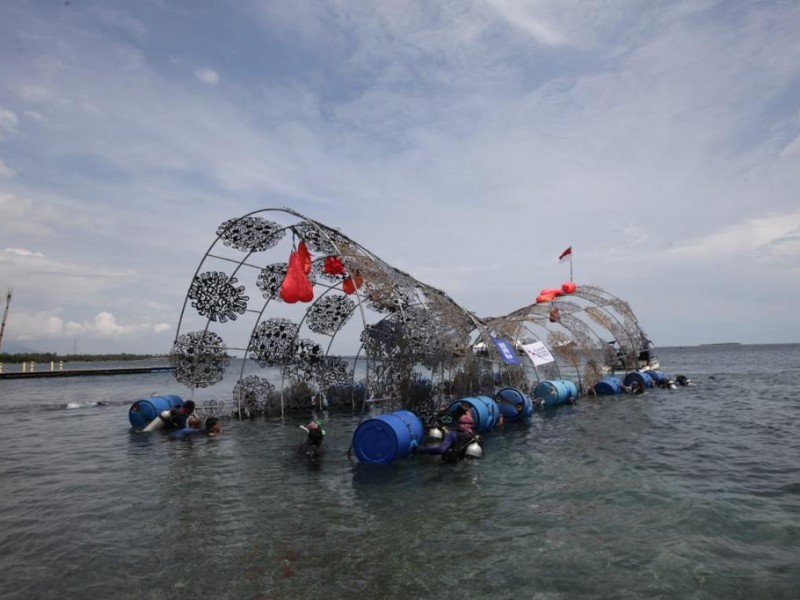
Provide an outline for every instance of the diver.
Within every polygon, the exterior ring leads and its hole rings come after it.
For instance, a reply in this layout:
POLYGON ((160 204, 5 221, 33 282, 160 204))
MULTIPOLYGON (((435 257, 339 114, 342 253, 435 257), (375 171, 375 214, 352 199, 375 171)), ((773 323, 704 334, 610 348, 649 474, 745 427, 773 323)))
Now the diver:
POLYGON ((414 446, 413 451, 420 454, 441 455, 444 461, 453 463, 466 458, 480 458, 483 454, 475 431, 474 422, 469 405, 461 404, 456 411, 457 423, 456 428, 448 431, 440 444, 433 446, 414 446))
POLYGON ((322 443, 324 437, 326 433, 322 426, 322 421, 318 420, 313 420, 307 424, 298 426, 306 432, 307 436, 306 440, 299 446, 297 452, 298 454, 307 456, 310 460, 314 460, 323 454, 322 443))
POLYGON ((170 430, 179 430, 186 429, 188 425, 188 421, 193 415, 195 407, 195 402, 191 400, 187 400, 181 407, 173 407, 169 410, 163 411, 159 416, 164 422, 164 428, 170 430))
POLYGON ((202 422, 196 415, 191 415, 187 420, 187 427, 169 433, 169 437, 175 439, 180 439, 188 437, 192 437, 198 435, 205 435, 211 437, 215 436, 221 432, 221 421, 216 417, 211 416, 206 419, 205 424, 201 426, 202 422))
POLYGON ((441 442, 444 437, 444 433, 452 424, 453 420, 448 411, 448 404, 441 404, 436 413, 430 416, 426 422, 426 441, 431 442, 441 442))

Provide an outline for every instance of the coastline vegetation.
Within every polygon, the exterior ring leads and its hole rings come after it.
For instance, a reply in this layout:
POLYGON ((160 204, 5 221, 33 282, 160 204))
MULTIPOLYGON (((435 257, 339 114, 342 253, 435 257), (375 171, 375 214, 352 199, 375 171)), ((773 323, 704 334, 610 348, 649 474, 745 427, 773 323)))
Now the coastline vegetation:
POLYGON ((158 354, 132 354, 128 353, 110 354, 78 354, 60 355, 56 353, 0 353, 0 363, 8 363, 13 364, 26 362, 45 363, 53 361, 74 362, 128 361, 166 358, 168 355, 158 354))

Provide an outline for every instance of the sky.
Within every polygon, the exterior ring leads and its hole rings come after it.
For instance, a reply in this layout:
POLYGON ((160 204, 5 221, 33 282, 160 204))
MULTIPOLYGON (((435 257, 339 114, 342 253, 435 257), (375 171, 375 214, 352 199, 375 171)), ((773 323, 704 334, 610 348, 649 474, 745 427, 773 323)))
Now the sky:
POLYGON ((262 209, 287 207, 342 231, 385 261, 442 290, 478 316, 499 316, 533 303, 539 291, 569 280, 569 265, 557 257, 571 245, 575 283, 598 285, 628 301, 656 347, 719 342, 800 343, 800 94, 800 2, 794 1, 361 0, 243 0, 239 2, 18 0, 0 7, 0 291, 14 288, 2 351, 167 353, 172 346, 189 282, 222 221, 262 209))

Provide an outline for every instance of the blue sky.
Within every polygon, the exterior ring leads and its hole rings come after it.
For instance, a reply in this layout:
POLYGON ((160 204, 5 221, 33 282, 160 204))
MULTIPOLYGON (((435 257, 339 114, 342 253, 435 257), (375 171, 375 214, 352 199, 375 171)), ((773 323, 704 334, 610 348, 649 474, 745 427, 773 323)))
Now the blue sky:
POLYGON ((629 301, 656 346, 720 342, 800 342, 800 200, 800 2, 494 0, 345 2, 320 0, 219 2, 38 0, 4 3, 0 20, 0 290, 15 289, 3 349, 100 352, 167 352, 172 344, 188 283, 221 222, 259 209, 286 206, 345 232, 384 260, 445 291, 478 316, 499 316, 533 302, 540 289, 560 286, 570 271, 556 257, 572 244, 576 282, 596 284, 629 301))

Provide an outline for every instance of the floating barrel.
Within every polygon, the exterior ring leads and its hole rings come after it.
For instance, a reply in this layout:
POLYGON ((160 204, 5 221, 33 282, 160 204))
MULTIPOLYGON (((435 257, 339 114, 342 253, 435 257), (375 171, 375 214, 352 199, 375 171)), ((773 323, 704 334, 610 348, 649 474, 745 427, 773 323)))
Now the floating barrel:
POLYGON ((496 392, 495 397, 500 412, 506 421, 512 421, 518 420, 529 417, 533 412, 533 403, 530 397, 513 387, 507 387, 496 392))
POLYGON ((534 399, 538 401, 543 408, 550 408, 573 402, 577 399, 578 395, 577 387, 574 382, 567 380, 547 380, 539 383, 534 390, 534 399))
POLYGON ((664 372, 660 371, 650 370, 643 372, 651 377, 655 384, 661 384, 666 382, 669 378, 664 372))
POLYGON ((456 414, 459 406, 466 403, 470 406, 475 424, 475 433, 484 433, 490 431, 498 423, 500 416, 500 410, 497 404, 492 398, 485 396, 478 396, 476 397, 466 397, 452 402, 448 409, 448 413, 452 415, 456 414))
POLYGON ((407 457, 411 452, 413 446, 422 444, 425 434, 423 423, 414 413, 404 410, 399 410, 386 415, 380 415, 363 421, 354 432, 352 445, 358 459, 362 462, 376 464, 387 464, 398 458, 407 457))
POLYGON ((654 382, 648 372, 630 372, 625 377, 623 383, 626 386, 631 386, 632 383, 636 382, 641 386, 642 390, 654 387, 654 382))
POLYGON ((623 393, 623 382, 619 377, 607 376, 602 378, 599 382, 594 385, 594 390, 597 395, 613 395, 623 393))
POLYGON ((145 399, 139 400, 133 403, 129 410, 129 420, 132 426, 136 429, 143 429, 164 410, 169 410, 174 407, 179 407, 183 405, 183 401, 178 395, 164 395, 162 396, 155 396, 145 399))

